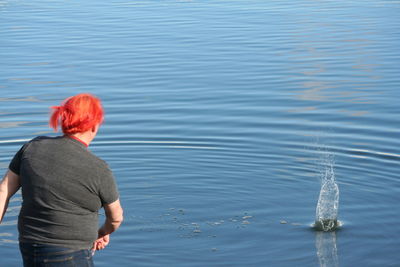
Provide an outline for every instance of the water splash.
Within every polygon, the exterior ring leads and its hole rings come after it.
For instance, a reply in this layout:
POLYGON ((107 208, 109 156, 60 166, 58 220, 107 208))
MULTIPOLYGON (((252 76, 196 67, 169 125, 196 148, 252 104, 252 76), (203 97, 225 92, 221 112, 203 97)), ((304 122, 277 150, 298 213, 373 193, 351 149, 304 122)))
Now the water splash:
POLYGON ((323 231, 331 231, 335 230, 338 226, 338 220, 339 194, 339 189, 335 178, 334 167, 333 169, 334 163, 333 156, 328 156, 324 169, 321 173, 321 188, 317 205, 316 210, 315 229, 323 231))

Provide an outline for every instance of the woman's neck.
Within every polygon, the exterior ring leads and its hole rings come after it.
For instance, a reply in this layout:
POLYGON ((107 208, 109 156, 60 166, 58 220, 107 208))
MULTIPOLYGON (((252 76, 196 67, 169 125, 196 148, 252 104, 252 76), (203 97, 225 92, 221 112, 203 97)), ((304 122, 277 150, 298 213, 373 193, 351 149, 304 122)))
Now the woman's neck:
POLYGON ((77 133, 70 135, 72 137, 78 139, 78 141, 80 141, 88 146, 90 146, 89 145, 95 137, 97 133, 97 129, 92 129, 84 132, 78 133, 77 133))

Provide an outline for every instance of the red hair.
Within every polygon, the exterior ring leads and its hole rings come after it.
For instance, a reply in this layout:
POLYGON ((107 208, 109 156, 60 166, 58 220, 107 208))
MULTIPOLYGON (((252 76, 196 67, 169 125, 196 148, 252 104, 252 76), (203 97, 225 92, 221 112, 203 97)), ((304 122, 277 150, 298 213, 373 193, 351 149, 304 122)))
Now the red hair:
POLYGON ((60 126, 64 134, 72 134, 84 132, 89 130, 96 126, 101 124, 104 119, 104 112, 101 103, 100 99, 93 95, 86 93, 82 93, 84 94, 79 94, 66 99, 63 101, 62 105, 58 106, 54 106, 50 107, 53 109, 50 119, 49 124, 56 132, 59 126, 60 126))

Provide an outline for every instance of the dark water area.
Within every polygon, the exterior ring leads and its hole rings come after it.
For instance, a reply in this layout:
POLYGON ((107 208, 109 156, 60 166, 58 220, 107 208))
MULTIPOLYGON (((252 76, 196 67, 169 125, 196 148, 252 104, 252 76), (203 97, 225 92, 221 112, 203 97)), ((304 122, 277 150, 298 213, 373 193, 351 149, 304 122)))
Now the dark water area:
MULTIPOLYGON (((96 266, 336 266, 400 266, 400 215, 398 206, 400 199, 400 104, 400 1, 206 1, 34 1, 0 0, 0 171, 5 172, 11 158, 24 142, 38 135, 55 135, 47 125, 49 107, 76 93, 89 92, 102 98, 106 113, 106 121, 89 149, 109 163, 117 179, 125 212, 125 220, 119 231, 112 235, 109 247, 95 255, 96 266), (321 183, 321 171, 327 164, 326 157, 334 158, 333 168, 340 191, 339 220, 342 225, 338 231, 326 233, 312 230, 321 183)), ((16 225, 21 198, 18 192, 11 202, 0 230, 0 266, 21 266, 16 225)))

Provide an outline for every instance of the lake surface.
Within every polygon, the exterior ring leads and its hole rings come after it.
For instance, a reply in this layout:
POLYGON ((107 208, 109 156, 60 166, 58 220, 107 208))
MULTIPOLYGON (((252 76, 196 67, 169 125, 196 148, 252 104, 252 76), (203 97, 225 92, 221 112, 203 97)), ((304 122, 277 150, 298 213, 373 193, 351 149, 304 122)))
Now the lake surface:
MULTIPOLYGON (((113 236, 109 247, 95 255, 96 266, 200 266, 400 266, 400 177, 399 173, 400 153, 400 1, 266 1, 262 0, 236 1, 91 1, 32 1, 0 0, 0 170, 4 174, 10 160, 23 143, 37 135, 55 135, 47 125, 49 107, 76 93, 89 92, 100 96, 106 110, 106 121, 89 149, 109 163, 117 179, 125 212, 125 223, 113 236), (328 233, 316 232, 311 228, 320 189, 321 171, 327 166, 332 166, 340 189, 339 219, 342 225, 339 231, 328 233)), ((0 231, 0 266, 21 266, 16 225, 21 198, 18 192, 11 202, 0 231)))

